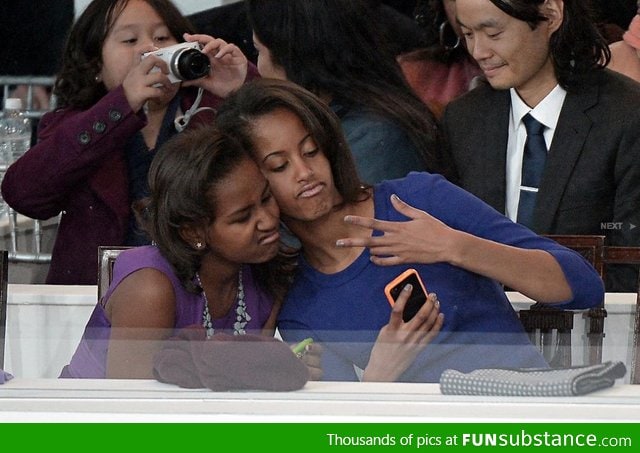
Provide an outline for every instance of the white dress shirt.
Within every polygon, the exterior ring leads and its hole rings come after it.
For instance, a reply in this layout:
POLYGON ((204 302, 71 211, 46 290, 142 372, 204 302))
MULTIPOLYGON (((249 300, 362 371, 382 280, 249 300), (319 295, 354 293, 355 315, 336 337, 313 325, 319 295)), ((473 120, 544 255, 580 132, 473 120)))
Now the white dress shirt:
POLYGON ((543 134, 548 150, 550 148, 562 106, 566 96, 566 91, 558 85, 533 109, 522 100, 515 89, 510 89, 511 99, 511 108, 509 126, 509 132, 507 148, 506 175, 506 194, 505 213, 511 220, 516 221, 518 209, 522 171, 522 163, 525 143, 527 135, 522 118, 528 113, 545 126, 543 134))

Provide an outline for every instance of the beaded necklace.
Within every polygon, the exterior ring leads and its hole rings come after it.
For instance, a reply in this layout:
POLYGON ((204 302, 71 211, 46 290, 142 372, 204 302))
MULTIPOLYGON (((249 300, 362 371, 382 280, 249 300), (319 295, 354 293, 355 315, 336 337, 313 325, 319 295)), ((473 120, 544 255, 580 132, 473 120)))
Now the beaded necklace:
MULTIPOLYGON (((241 267, 238 274, 237 306, 235 310, 236 316, 236 321, 234 324, 234 335, 242 335, 246 334, 245 328, 247 324, 251 319, 251 316, 247 313, 245 300, 244 299, 244 290, 242 276, 242 267, 241 267)), ((198 284, 202 289, 202 295, 204 303, 203 316, 203 326, 206 330, 206 337, 209 338, 213 336, 214 330, 211 317, 208 306, 209 304, 208 299, 200 278, 199 273, 196 273, 196 277, 198 284)))

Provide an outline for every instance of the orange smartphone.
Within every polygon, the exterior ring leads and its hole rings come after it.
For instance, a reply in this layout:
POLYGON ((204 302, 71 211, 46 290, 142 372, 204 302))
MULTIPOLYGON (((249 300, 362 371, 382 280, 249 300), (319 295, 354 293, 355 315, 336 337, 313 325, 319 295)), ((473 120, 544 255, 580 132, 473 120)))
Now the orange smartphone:
POLYGON ((418 311, 426 301, 427 297, 427 291, 419 275, 415 269, 408 269, 401 274, 392 281, 386 285, 384 291, 389 303, 393 306, 400 293, 405 286, 410 283, 413 289, 403 311, 403 320, 406 322, 413 318, 418 311))

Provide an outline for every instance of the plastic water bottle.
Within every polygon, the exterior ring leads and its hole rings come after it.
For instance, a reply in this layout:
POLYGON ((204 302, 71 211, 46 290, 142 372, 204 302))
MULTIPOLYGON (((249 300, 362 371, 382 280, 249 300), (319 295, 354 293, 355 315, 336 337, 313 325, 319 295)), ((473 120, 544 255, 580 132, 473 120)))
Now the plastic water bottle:
POLYGON ((11 164, 21 156, 29 149, 31 140, 31 120, 24 115, 22 109, 22 101, 18 98, 7 98, 5 101, 2 119, 0 119, 0 143, 2 143, 2 157, 8 159, 8 163, 11 164))
MULTIPOLYGON (((25 116, 22 111, 22 101, 18 98, 6 98, 4 104, 4 109, 0 118, 0 182, 1 182, 8 166, 10 165, 21 156, 29 149, 31 141, 31 124, 30 119, 25 116)), ((0 196, 0 216, 8 211, 8 207, 0 196)))

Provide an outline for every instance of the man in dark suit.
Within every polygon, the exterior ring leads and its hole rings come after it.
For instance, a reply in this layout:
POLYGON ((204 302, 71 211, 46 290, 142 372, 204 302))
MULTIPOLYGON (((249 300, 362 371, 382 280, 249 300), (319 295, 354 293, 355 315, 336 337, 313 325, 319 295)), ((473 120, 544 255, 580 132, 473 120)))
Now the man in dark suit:
MULTIPOLYGON (((452 102, 445 111, 443 122, 458 175, 460 185, 515 221, 525 224, 540 234, 605 234, 609 244, 640 246, 640 84, 603 68, 609 59, 608 47, 590 19, 583 0, 456 0, 457 14, 469 51, 482 68, 488 83, 452 102), (543 144, 534 146, 526 125, 531 115, 542 127, 543 144), (541 147, 546 147, 535 166, 529 158, 541 147), (534 184, 529 182, 535 172, 538 168, 534 184)), ((638 268, 629 266, 610 267, 607 271, 607 291, 635 291, 638 280, 638 268)))

